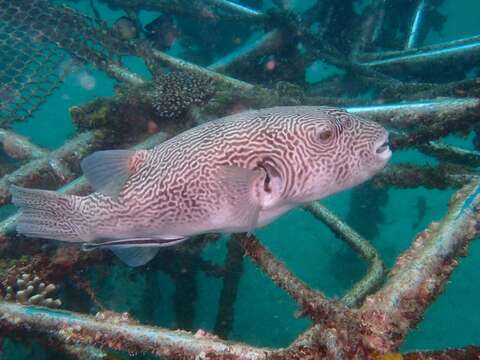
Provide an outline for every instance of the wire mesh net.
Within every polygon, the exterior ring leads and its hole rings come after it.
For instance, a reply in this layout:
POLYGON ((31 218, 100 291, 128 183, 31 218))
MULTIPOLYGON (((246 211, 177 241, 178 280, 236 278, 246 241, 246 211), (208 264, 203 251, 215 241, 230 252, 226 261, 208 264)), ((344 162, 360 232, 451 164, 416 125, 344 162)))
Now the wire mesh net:
POLYGON ((102 21, 85 16, 65 6, 56 6, 45 0, 0 0, 0 125, 7 125, 14 121, 20 121, 28 119, 60 84, 69 71, 62 64, 69 54, 78 60, 101 67, 109 63, 120 63, 120 55, 128 50, 128 45, 116 36, 102 21))

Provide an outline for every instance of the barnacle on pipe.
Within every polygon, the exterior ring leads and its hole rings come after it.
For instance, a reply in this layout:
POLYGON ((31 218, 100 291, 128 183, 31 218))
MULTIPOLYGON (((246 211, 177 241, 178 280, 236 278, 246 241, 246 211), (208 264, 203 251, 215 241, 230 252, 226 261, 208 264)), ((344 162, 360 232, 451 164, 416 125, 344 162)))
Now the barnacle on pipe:
POLYGON ((41 280, 41 278, 27 273, 23 273, 16 278, 14 283, 6 287, 6 293, 4 297, 4 301, 14 301, 18 303, 24 304, 46 306, 46 307, 57 308, 61 306, 62 304, 61 300, 52 297, 57 288, 53 283, 47 284, 41 280))

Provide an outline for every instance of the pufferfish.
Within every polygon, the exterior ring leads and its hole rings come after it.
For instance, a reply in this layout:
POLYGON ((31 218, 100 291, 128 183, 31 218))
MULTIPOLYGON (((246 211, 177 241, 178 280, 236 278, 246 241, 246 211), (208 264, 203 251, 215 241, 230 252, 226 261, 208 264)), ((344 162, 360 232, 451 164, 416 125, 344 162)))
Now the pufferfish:
POLYGON ((51 191, 11 187, 12 202, 22 210, 17 225, 17 232, 30 237, 44 238, 83 243, 83 249, 106 248, 111 250, 130 266, 143 265, 152 259, 161 247, 180 243, 197 234, 250 232, 266 225, 293 208, 354 186, 368 179, 385 167, 392 154, 388 142, 388 132, 377 123, 361 119, 341 109, 329 107, 296 106, 292 107, 277 107, 243 112, 207 122, 184 132, 160 144, 151 150, 109 150, 96 152, 82 160, 81 167, 95 192, 87 196, 66 195, 51 191))

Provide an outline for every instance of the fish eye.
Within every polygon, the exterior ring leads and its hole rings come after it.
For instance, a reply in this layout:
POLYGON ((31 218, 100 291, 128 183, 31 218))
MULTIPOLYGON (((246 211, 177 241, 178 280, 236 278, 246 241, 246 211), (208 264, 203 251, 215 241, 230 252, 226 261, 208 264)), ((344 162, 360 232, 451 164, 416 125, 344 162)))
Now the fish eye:
POLYGON ((327 128, 319 130, 319 131, 317 135, 318 139, 322 141, 326 141, 330 139, 333 135, 333 131, 331 129, 327 128))

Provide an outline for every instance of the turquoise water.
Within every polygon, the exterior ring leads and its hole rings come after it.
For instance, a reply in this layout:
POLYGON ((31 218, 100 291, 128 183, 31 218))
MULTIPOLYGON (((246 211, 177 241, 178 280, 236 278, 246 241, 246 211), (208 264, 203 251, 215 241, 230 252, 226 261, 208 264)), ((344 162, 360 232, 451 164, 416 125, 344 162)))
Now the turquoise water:
MULTIPOLYGON (((298 276, 311 286, 334 298, 340 297, 365 274, 366 267, 363 261, 324 226, 302 210, 295 209, 257 233, 262 242, 298 276)), ((402 350, 425 349, 439 349, 477 344, 480 325, 478 270, 480 259, 480 243, 473 241, 467 258, 462 259, 445 291, 429 309, 418 328, 411 332, 402 350)), ((287 294, 278 288, 246 258, 235 305, 235 319, 230 338, 261 346, 285 346, 310 325, 307 319, 294 319, 296 305, 287 294)), ((102 266, 85 269, 91 276, 99 300, 108 309, 120 312, 128 311, 142 321, 166 327, 176 327, 173 299, 174 285, 170 277, 162 272, 148 273, 148 270, 130 269, 116 261, 107 276, 102 276, 102 266)), ((358 219, 363 229, 378 225, 378 233, 372 240, 387 265, 391 267, 398 255, 408 248, 415 235, 433 221, 439 220, 446 213, 448 201, 454 190, 431 190, 420 188, 412 190, 387 190, 388 202, 382 210, 385 218, 382 224, 369 224, 369 217, 358 219), (417 202, 419 197, 426 198, 427 212, 416 228, 411 228, 418 220, 417 202)), ((114 94, 115 81, 100 71, 86 65, 66 78, 64 83, 27 122, 15 125, 14 129, 27 136, 35 143, 49 149, 57 148, 76 133, 68 112, 69 107, 81 104, 100 96, 110 96, 114 94), (85 77, 94 79, 94 86, 87 89, 80 84, 85 77)), ((445 0, 439 9, 448 17, 442 34, 430 33, 426 42, 432 44, 478 34, 480 29, 478 0, 445 0)), ((213 330, 222 282, 199 272, 196 276, 197 294, 192 297, 195 315, 191 328, 213 330)), ((346 191, 322 201, 344 220, 348 217, 352 191, 346 191)), ((203 257, 222 264, 226 250, 226 238, 206 247, 203 257)), ((433 163, 433 160, 415 151, 394 152, 393 162, 433 163)), ((309 69, 307 81, 314 82, 338 70, 318 64, 309 69)), ((22 358, 49 358, 36 347, 25 350, 20 344, 8 344, 24 354, 22 358)), ((103 17, 111 23, 123 12, 110 10, 100 2, 97 6, 103 17)), ((131 58, 125 62, 129 68, 144 75, 148 74, 143 63, 137 59, 131 58)), ((72 5, 89 15, 91 11, 86 0, 72 5)), ((157 13, 144 11, 140 14, 145 24, 155 18, 157 13)), ((300 0, 296 7, 300 10, 309 7, 300 0)), ((452 138, 453 143, 471 144, 463 140, 452 138)), ((171 55, 181 50, 173 46, 171 55)))

